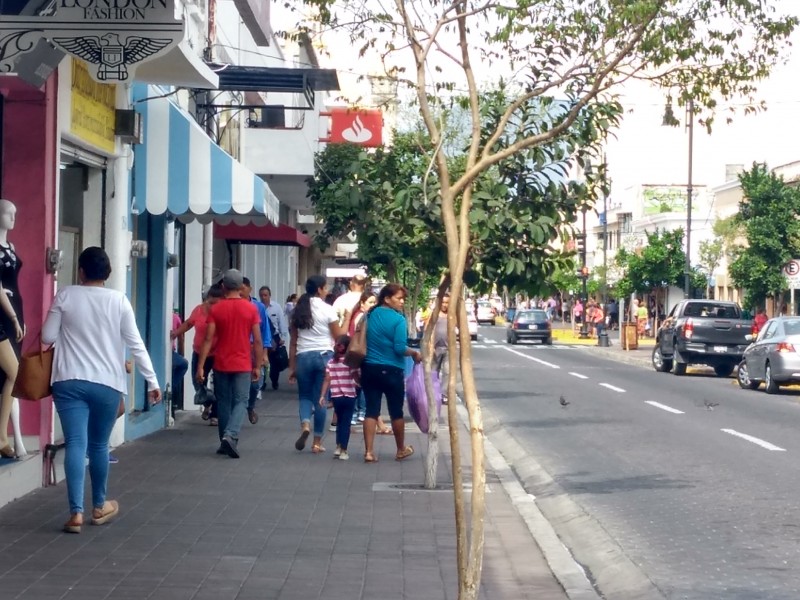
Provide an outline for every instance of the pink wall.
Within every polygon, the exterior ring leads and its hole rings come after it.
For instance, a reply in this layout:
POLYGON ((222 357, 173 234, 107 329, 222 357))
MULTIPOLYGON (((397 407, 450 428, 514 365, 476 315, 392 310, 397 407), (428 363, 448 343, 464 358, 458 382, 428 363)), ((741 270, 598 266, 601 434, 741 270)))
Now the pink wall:
MULTIPOLYGON (((22 348, 26 350, 35 345, 47 311, 52 301, 54 280, 45 270, 46 247, 56 247, 56 187, 59 168, 57 149, 57 73, 53 73, 42 90, 33 88, 13 77, 0 77, 0 92, 4 98, 2 196, 17 205, 16 229, 8 234, 24 264, 20 273, 20 284, 24 305, 27 335, 22 348)), ((23 435, 39 435, 41 447, 49 441, 52 406, 51 400, 37 402, 21 401, 23 435)))

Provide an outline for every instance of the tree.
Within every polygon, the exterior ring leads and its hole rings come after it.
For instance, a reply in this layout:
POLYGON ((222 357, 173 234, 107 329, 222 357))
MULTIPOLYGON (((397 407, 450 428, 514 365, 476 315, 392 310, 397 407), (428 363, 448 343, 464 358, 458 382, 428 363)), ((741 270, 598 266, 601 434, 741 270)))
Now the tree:
POLYGON ((734 249, 734 260, 728 269, 734 284, 747 290, 744 303, 747 308, 761 306, 768 297, 781 297, 788 285, 782 271, 782 266, 797 255, 800 250, 800 221, 796 218, 800 210, 800 190, 786 184, 782 178, 769 171, 765 164, 754 163, 751 169, 740 174, 743 195, 735 221, 744 229, 747 244, 734 249))
MULTIPOLYGON (((456 424, 455 379, 460 366, 464 402, 469 415, 472 467, 471 519, 467 525, 457 427, 450 427, 457 537, 459 600, 478 597, 483 555, 485 477, 482 418, 472 367, 466 310, 461 298, 472 244, 477 182, 500 163, 523 152, 549 146, 557 152, 558 143, 574 124, 584 122, 587 133, 604 133, 614 126, 613 91, 630 78, 643 78, 673 90, 681 104, 691 99, 710 127, 718 98, 753 97, 753 82, 768 75, 798 20, 774 14, 774 9, 760 0, 585 0, 545 0, 502 3, 491 0, 356 2, 344 0, 305 0, 315 7, 323 27, 347 28, 352 40, 361 44, 361 55, 372 54, 382 59, 388 73, 412 88, 429 137, 424 153, 437 172, 439 187, 437 203, 441 208, 452 303, 448 318, 450 347, 456 349, 456 328, 459 324, 460 351, 451 353, 449 419, 456 424), (453 171, 443 144, 447 136, 438 114, 441 107, 466 93, 469 140, 459 171, 453 171), (499 109, 494 133, 480 127, 485 107, 481 101, 478 67, 482 62, 496 72, 513 74, 515 84, 507 88, 507 103, 499 109), (533 101, 551 104, 536 128, 518 116, 533 101)), ((571 164, 587 165, 584 156, 566 155, 571 164)))

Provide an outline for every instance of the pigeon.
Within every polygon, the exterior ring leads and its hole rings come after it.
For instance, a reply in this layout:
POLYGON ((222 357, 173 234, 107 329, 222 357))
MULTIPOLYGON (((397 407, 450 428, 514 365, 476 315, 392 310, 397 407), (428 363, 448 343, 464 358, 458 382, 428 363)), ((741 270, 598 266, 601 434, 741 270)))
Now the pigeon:
POLYGON ((712 402, 705 399, 704 400, 704 404, 707 410, 712 411, 710 410, 714 410, 715 407, 719 406, 719 402, 712 402))
POLYGON ((560 405, 563 407, 567 407, 570 403, 570 402, 566 400, 566 399, 562 394, 559 399, 560 405))

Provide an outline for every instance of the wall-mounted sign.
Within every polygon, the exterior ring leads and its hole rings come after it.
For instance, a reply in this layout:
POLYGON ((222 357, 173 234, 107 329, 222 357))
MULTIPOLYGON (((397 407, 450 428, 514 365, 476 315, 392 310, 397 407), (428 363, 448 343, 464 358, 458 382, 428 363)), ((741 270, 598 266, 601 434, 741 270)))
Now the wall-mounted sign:
POLYGON ((48 16, 4 16, 0 22, 0 72, 12 71, 14 58, 32 49, 41 38, 46 39, 65 52, 85 61, 91 77, 100 82, 116 82, 131 79, 137 64, 151 60, 166 53, 183 39, 184 30, 182 21, 174 19, 174 0, 57 0, 55 14, 48 16))
POLYGON ((367 147, 376 147, 382 145, 383 120, 381 111, 377 109, 364 109, 358 110, 341 108, 343 109, 333 109, 329 112, 321 112, 320 115, 330 117, 329 137, 320 141, 334 143, 352 143, 367 147))
POLYGON ((87 142, 110 153, 115 151, 115 114, 116 86, 98 83, 91 78, 85 63, 73 59, 72 64, 71 89, 71 108, 70 129, 72 133, 87 142))

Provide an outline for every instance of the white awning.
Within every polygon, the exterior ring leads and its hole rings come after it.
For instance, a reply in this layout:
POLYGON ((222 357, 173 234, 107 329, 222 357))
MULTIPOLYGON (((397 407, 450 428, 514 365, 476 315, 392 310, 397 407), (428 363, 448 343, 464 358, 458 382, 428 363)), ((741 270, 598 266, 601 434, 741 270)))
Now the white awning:
POLYGON ((135 80, 142 82, 200 89, 217 89, 219 84, 218 76, 198 57, 185 39, 162 57, 140 64, 135 73, 135 80))

